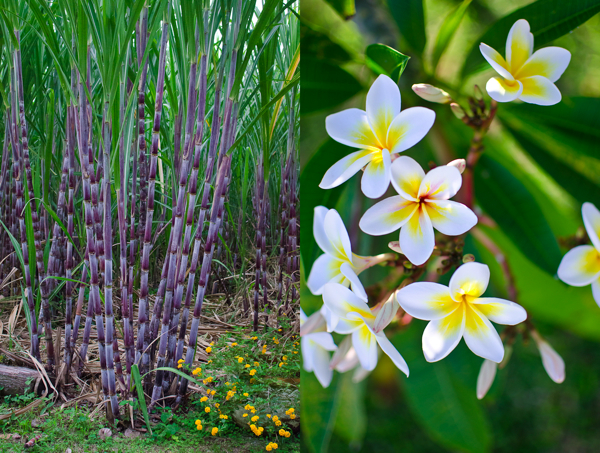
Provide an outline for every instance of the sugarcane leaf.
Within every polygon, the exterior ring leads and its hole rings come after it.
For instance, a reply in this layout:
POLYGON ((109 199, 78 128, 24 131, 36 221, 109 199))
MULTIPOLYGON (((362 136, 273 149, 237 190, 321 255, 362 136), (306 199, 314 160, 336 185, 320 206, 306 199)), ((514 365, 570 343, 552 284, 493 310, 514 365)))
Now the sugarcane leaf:
POLYGON ((475 42, 466 59, 462 69, 462 77, 489 66, 481 54, 479 48, 480 43, 485 43, 503 54, 507 37, 510 29, 517 20, 524 19, 528 21, 534 37, 534 46, 538 48, 572 31, 585 22, 600 11, 600 0, 539 0, 519 9, 497 21, 475 42))
POLYGON ((440 58, 446 49, 458 28, 472 0, 463 0, 463 2, 455 7, 445 19, 438 33, 435 45, 432 54, 432 62, 434 67, 436 66, 440 58))
POLYGON ((489 156, 484 154, 477 165, 475 173, 476 201, 481 207, 499 226, 530 261, 553 276, 556 272, 562 256, 556 239, 533 195, 526 188, 512 173, 498 162, 489 156))
POLYGON ((302 115, 332 108, 351 98, 362 90, 362 86, 355 77, 340 67, 327 61, 314 58, 309 56, 303 58, 302 69, 303 73, 302 82, 302 92, 301 113, 302 115))
POLYGON ((135 388, 137 392, 140 408, 146 424, 146 426, 150 434, 152 434, 152 431, 144 394, 142 383, 138 366, 137 364, 132 364, 131 368, 131 372, 133 379, 135 388))
POLYGON ((368 46, 365 53, 367 66, 377 74, 383 74, 387 75, 397 82, 405 69, 410 57, 409 57, 386 45, 377 43, 368 46))
POLYGON ((47 107, 48 115, 48 119, 46 135, 46 143, 44 157, 44 172, 43 191, 44 205, 49 205, 48 199, 50 190, 50 177, 52 161, 52 147, 54 139, 54 124, 55 100, 54 91, 50 89, 47 107))
POLYGON ((24 269, 24 264, 22 252, 21 245, 13 235, 1 219, 0 222, 5 230, 13 246, 15 252, 18 258, 22 268, 24 269))
POLYGON ((401 36, 409 45, 412 50, 420 54, 422 53, 425 47, 426 40, 423 0, 388 0, 387 2, 392 16, 399 28, 401 36))

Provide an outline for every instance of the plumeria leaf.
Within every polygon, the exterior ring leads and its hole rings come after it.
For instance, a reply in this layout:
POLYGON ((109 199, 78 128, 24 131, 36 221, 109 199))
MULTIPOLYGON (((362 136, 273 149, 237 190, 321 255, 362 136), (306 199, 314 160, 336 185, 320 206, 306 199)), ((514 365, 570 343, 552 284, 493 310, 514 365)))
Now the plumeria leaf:
POLYGON ((561 259, 561 253, 555 237, 534 197, 520 181, 508 170, 498 162, 485 154, 480 160, 476 168, 475 177, 475 185, 477 189, 477 202, 483 209, 511 239, 528 259, 542 269, 552 275, 556 272, 561 259))
POLYGON ((302 98, 301 111, 302 115, 331 108, 349 99, 362 90, 361 84, 349 73, 340 67, 329 62, 311 57, 304 57, 302 63, 302 87, 303 93, 302 98))
POLYGON ((421 54, 424 50, 426 41, 425 28, 425 22, 423 4, 423 0, 388 0, 388 5, 391 13, 399 28, 401 34, 403 38, 415 52, 421 54))
POLYGON ((432 55, 432 64, 436 66, 440 58, 447 47, 458 28, 472 0, 463 0, 463 2, 450 12, 444 21, 438 33, 434 49, 432 55))
POLYGON ((377 74, 385 74, 392 78, 397 83, 405 69, 410 57, 384 44, 373 44, 368 46, 365 53, 367 66, 377 74))
POLYGON ((479 44, 483 42, 495 49, 504 49, 507 35, 510 29, 518 19, 524 19, 528 21, 531 27, 536 49, 570 32, 585 22, 600 11, 600 0, 574 0, 570 1, 558 0, 539 0, 515 11, 499 20, 488 29, 474 44, 465 61, 462 71, 463 77, 487 66, 479 51, 479 44))
POLYGON ((342 374, 339 378, 340 398, 339 407, 334 430, 335 434, 349 444, 354 444, 361 445, 367 430, 367 416, 365 404, 365 398, 366 382, 364 381, 357 383, 353 382, 353 371, 342 374))

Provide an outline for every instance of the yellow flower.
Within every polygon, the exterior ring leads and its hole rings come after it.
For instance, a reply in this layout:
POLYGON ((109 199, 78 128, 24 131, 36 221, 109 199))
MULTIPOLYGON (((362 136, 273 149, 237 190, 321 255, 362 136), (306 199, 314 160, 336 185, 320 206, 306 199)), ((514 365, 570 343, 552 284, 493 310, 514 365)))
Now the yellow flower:
POLYGON ((204 402, 208 400, 209 399, 205 396, 201 398, 200 401, 200 402, 204 402))
POLYGON ((182 364, 178 364, 177 368, 179 369, 182 368, 182 364))
POLYGON ((284 363, 282 362, 280 362, 279 365, 279 367, 282 367, 284 363))
POLYGON ((271 418, 271 414, 267 414, 265 415, 269 418, 271 418))
POLYGON ((252 407, 251 411, 254 415, 256 413, 256 409, 253 407, 252 407))
POLYGON ((213 350, 212 349, 211 347, 207 347, 206 350, 207 353, 209 353, 213 350))
POLYGON ((211 341, 210 346, 214 346, 214 342, 212 342, 211 341))
POLYGON ((243 417, 247 417, 248 415, 249 414, 245 413, 244 412, 243 417))
POLYGON ((257 336, 253 336, 251 339, 253 340, 257 340, 259 338, 257 336))
POLYGON ((208 364, 212 363, 212 360, 210 360, 207 362, 208 364))
POLYGON ((213 396, 216 394, 216 390, 212 390, 211 393, 212 397, 213 396))
POLYGON ((196 375, 201 374, 202 369, 198 367, 199 368, 194 369, 192 373, 194 374, 192 375, 196 375))
POLYGON ((204 427, 200 424, 195 425, 197 426, 197 430, 202 430, 203 428, 204 427))
POLYGON ((293 351, 293 354, 297 354, 299 352, 297 351, 293 351))
POLYGON ((265 447, 266 451, 270 451, 268 452, 272 451, 272 447, 270 443, 269 445, 268 445, 265 447))
POLYGON ((279 344, 279 340, 277 338, 273 337, 273 341, 275 344, 279 344))
POLYGON ((238 363, 242 363, 244 359, 241 357, 238 358, 238 363))
POLYGON ((254 364, 254 366, 259 366, 260 364, 260 363, 255 361, 254 364))
POLYGON ((286 437, 285 436, 286 432, 284 429, 280 429, 279 431, 279 435, 282 436, 286 437))
POLYGON ((256 415, 252 417, 251 420, 252 422, 256 422, 259 418, 259 416, 256 416, 256 415))
POLYGON ((214 437, 218 432, 219 431, 217 427, 213 427, 215 428, 212 428, 211 433, 214 437))
POLYGON ((296 415, 295 414, 291 414, 290 417, 293 421, 296 417, 296 415))
POLYGON ((220 404, 219 403, 215 403, 215 407, 218 408, 220 407, 220 404))
POLYGON ((272 420, 275 422, 279 420, 279 418, 276 414, 275 416, 273 416, 272 420))
POLYGON ((287 361, 287 356, 283 356, 282 359, 283 361, 287 361))
POLYGON ((243 396, 247 397, 250 395, 247 393, 243 393, 243 396))
POLYGON ((275 422, 276 426, 281 426, 282 422, 281 421, 277 421, 275 422))
POLYGON ((278 444, 274 443, 272 443, 272 447, 273 449, 277 449, 278 448, 278 444))
POLYGON ((243 367, 248 368, 251 366, 249 364, 244 364, 246 365, 243 367))
POLYGON ((278 329, 278 332, 281 332, 282 330, 283 329, 278 329))
POLYGON ((256 370, 255 369, 251 369, 253 370, 250 370, 249 374, 252 376, 254 376, 256 374, 256 370))
POLYGON ((288 430, 285 435, 286 438, 289 438, 291 434, 288 430))
POLYGON ((231 344, 232 348, 234 346, 236 346, 239 344, 235 342, 231 344))
POLYGON ((205 411, 206 413, 210 413, 211 409, 211 408, 207 406, 206 408, 205 406, 205 411))

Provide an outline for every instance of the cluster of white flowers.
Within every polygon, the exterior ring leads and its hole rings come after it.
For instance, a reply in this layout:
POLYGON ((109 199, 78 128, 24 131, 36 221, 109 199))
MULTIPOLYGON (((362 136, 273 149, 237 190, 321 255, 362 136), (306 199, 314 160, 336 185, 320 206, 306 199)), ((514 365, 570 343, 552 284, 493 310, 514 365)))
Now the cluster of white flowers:
MULTIPOLYGON (((334 369, 340 372, 355 370, 354 379, 360 380, 376 367, 380 348, 407 377, 408 365, 383 332, 396 316, 399 307, 412 317, 429 321, 423 333, 422 346, 426 361, 434 362, 445 358, 463 338, 472 352, 485 359, 477 384, 477 396, 483 397, 493 382, 497 366, 504 358, 504 344, 491 322, 512 326, 526 320, 528 314, 519 304, 506 300, 483 296, 490 279, 489 266, 471 261, 456 269, 447 286, 431 282, 414 282, 396 291, 373 307, 369 307, 367 294, 359 277, 360 273, 375 264, 395 259, 397 255, 388 253, 376 256, 359 256, 353 253, 347 229, 337 211, 319 205, 315 208, 313 232, 317 244, 324 253, 315 262, 307 280, 307 286, 313 294, 323 296, 323 307, 307 318, 302 311, 302 350, 305 370, 313 371, 324 388, 330 384, 334 369), (331 332, 346 335, 339 345, 335 344, 331 332)), ((326 129, 331 138, 342 144, 359 149, 337 162, 326 172, 320 185, 324 190, 338 186, 363 169, 361 190, 368 198, 379 198, 386 193, 391 183, 397 194, 380 201, 365 212, 359 223, 360 230, 369 235, 380 236, 399 230, 399 242, 389 246, 403 255, 416 267, 429 261, 435 247, 434 229, 447 236, 458 236, 467 232, 477 224, 477 216, 466 205, 450 200, 460 189, 466 161, 461 160, 437 167, 426 173, 413 158, 397 155, 412 147, 425 137, 435 121, 435 111, 419 106, 401 111, 401 96, 397 84, 387 76, 381 74, 374 82, 366 96, 366 111, 352 108, 326 117, 326 129)), ((495 50, 482 43, 480 48, 483 55, 502 78, 491 78, 486 89, 494 100, 504 102, 520 99, 525 102, 546 105, 559 103, 561 96, 554 83, 566 69, 570 59, 570 52, 552 46, 533 53, 533 38, 526 20, 519 20, 512 27, 507 40, 506 60, 495 50)), ((600 212, 587 203, 584 207, 584 222, 594 246, 579 246, 566 255, 559 271, 560 279, 579 287, 591 283, 595 298, 600 302, 600 212)), ((544 365, 556 383, 564 380, 564 364, 556 352, 534 331, 534 338, 542 354, 544 365)), ((413 85, 414 92, 431 102, 451 103, 449 94, 428 84, 413 85)))

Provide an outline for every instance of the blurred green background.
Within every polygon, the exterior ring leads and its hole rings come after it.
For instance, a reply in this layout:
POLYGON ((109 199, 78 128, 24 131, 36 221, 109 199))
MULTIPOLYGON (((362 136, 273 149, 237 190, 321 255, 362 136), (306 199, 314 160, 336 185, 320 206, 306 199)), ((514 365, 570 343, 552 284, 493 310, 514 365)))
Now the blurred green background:
MULTIPOLYGON (((391 74, 400 57, 391 52, 384 58, 367 47, 376 43, 386 44, 411 58, 399 80, 403 109, 418 105, 436 110, 436 123, 426 138, 406 153, 426 168, 429 163, 443 164, 466 155, 473 132, 452 115, 448 106, 429 103, 413 95, 411 84, 428 83, 445 88, 462 105, 477 83, 483 90, 488 79, 496 75, 476 49, 482 40, 503 54, 508 30, 519 17, 529 19, 537 48, 553 45, 568 49, 573 54, 570 65, 557 83, 564 99, 556 106, 542 107, 515 102, 502 105, 485 141, 485 153, 475 170, 475 210, 492 218, 497 227, 481 227, 506 255, 516 280, 518 302, 528 310, 532 323, 566 361, 566 382, 556 385, 546 374, 534 342, 519 336, 507 366, 499 371, 489 393, 482 401, 476 400, 475 385, 482 360, 469 351, 463 341, 447 359, 435 364, 426 364, 421 348, 421 336, 426 323, 415 319, 406 326, 392 324, 385 332, 409 364, 411 375, 406 379, 383 354, 376 370, 362 383, 353 384, 350 373, 335 376, 329 389, 322 389, 312 374, 302 374, 303 451, 312 452, 600 452, 600 309, 591 296, 591 288, 572 288, 554 276, 561 258, 573 245, 573 236, 582 229, 581 204, 588 200, 600 208, 600 25, 600 0, 559 1, 477 0, 470 2, 443 0, 301 0, 302 37, 301 196, 303 205, 301 214, 302 272, 305 279, 319 251, 312 237, 313 206, 320 205, 338 209, 347 226, 355 254, 374 255, 388 251, 387 242, 397 239, 397 232, 379 239, 365 235, 357 227, 359 218, 374 202, 360 193, 360 174, 333 190, 324 191, 317 187, 327 168, 352 150, 329 139, 325 130, 325 116, 352 106, 364 109, 366 91, 379 72, 391 74)), ((486 295, 507 298, 506 283, 495 257, 480 243, 468 234, 464 250, 491 267, 492 279, 486 295)), ((365 287, 381 281, 391 271, 379 266, 360 275, 365 287)), ((323 303, 302 285, 302 307, 309 315, 323 303)), ((439 279, 446 284, 452 271, 439 279)))

